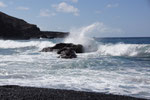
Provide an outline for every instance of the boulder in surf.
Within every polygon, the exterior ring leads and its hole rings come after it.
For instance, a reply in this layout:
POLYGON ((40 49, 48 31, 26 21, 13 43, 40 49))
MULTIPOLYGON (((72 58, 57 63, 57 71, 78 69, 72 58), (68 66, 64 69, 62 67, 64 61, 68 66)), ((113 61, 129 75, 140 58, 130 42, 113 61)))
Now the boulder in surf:
POLYGON ((54 46, 52 47, 47 47, 42 49, 41 52, 53 52, 53 51, 58 53, 56 54, 60 54, 59 58, 76 58, 77 57, 76 53, 83 53, 84 51, 83 46, 80 44, 74 45, 76 44, 68 43, 59 43, 54 46))

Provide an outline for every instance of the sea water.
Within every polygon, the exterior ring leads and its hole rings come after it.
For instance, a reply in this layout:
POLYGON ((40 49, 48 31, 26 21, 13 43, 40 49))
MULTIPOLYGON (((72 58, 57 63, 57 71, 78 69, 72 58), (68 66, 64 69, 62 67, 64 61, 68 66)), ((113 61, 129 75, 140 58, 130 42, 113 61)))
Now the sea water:
POLYGON ((67 38, 63 39, 42 39, 20 40, 0 40, 0 85, 14 85, 27 86, 48 88, 63 89, 82 91, 94 92, 113 93, 111 94, 126 95, 136 97, 145 98, 150 99, 150 38, 146 37, 130 38, 90 38, 85 34, 95 30, 99 23, 95 23, 86 27, 81 28, 75 31, 71 31, 71 34, 67 38), (71 59, 64 59, 58 58, 59 55, 55 52, 39 52, 45 47, 50 47, 56 44, 61 42, 67 43, 82 44, 84 47, 85 53, 77 54, 77 58, 71 59))
POLYGON ((82 54, 77 54, 78 57, 74 59, 64 59, 58 58, 58 55, 54 52, 38 52, 45 47, 53 46, 57 43, 65 41, 60 39, 52 40, 45 39, 35 40, 0 40, 0 85, 14 85, 29 86, 49 88, 66 89, 95 92, 113 93, 114 94, 127 95, 135 97, 148 98, 150 99, 150 38, 95 38, 92 40, 96 41, 97 46, 98 46, 96 51, 86 52, 82 54))

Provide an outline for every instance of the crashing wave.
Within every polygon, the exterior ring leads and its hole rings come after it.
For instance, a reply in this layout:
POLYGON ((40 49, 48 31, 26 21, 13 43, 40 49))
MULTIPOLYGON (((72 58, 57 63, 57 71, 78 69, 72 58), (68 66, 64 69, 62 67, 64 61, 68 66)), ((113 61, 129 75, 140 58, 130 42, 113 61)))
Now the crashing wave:
POLYGON ((132 56, 132 57, 136 56, 140 57, 147 56, 145 57, 150 56, 150 44, 127 44, 119 43, 117 44, 100 44, 99 47, 98 51, 96 52, 100 55, 115 56, 132 56))
POLYGON ((0 45, 1 43, 0 48, 8 49, 6 48, 17 48, 30 47, 34 47, 32 46, 37 47, 41 49, 45 47, 52 46, 55 44, 49 41, 37 41, 31 40, 33 41, 27 40, 21 40, 15 41, 17 40, 13 41, 15 40, 0 40, 0 45))

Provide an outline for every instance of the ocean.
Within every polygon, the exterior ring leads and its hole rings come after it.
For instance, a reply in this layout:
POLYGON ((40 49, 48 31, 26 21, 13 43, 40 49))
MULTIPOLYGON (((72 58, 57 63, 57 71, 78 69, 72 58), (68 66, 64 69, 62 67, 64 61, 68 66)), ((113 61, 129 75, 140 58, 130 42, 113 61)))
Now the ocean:
POLYGON ((45 47, 53 46, 57 43, 64 42, 68 42, 73 39, 42 39, 20 40, 0 40, 0 85, 15 85, 26 86, 39 87, 60 89, 64 89, 82 91, 99 92, 117 94, 150 99, 150 38, 134 37, 136 38, 91 38, 87 41, 77 41, 85 46, 85 53, 77 54, 78 57, 74 59, 64 59, 58 58, 59 54, 58 56, 55 52, 38 52, 45 47))

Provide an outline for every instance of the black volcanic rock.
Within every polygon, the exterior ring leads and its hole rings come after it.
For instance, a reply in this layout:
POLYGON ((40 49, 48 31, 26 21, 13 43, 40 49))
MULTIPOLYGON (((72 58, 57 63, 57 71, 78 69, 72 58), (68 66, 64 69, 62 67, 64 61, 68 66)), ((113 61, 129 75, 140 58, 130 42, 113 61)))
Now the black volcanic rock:
POLYGON ((42 49, 41 52, 51 52, 53 51, 58 52, 56 53, 61 55, 58 57, 63 58, 76 58, 77 57, 76 53, 83 53, 84 51, 83 46, 80 44, 76 45, 71 43, 59 43, 54 46, 52 47, 47 47, 42 49))
POLYGON ((44 31, 40 31, 40 30, 36 25, 27 23, 27 22, 21 19, 16 18, 8 15, 1 12, 0 13, 0 38, 5 39, 23 39, 38 38, 42 37, 45 38, 62 38, 68 35, 70 33, 60 32, 44 31))
POLYGON ((67 47, 72 49, 77 53, 83 53, 84 51, 83 46, 80 44, 76 45, 71 43, 59 43, 54 46, 52 47, 47 47, 42 49, 41 52, 48 52, 57 51, 58 55, 60 53, 60 49, 61 51, 62 49, 67 47))

